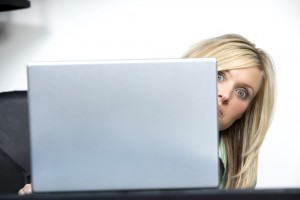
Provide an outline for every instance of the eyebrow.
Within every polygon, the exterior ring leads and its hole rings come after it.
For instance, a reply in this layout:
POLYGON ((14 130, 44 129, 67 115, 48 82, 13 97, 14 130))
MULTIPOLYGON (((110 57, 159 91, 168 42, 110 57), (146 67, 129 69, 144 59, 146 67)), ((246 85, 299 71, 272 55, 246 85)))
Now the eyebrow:
MULTIPOLYGON (((250 93, 254 94, 254 90, 253 87, 246 83, 244 83, 240 84, 244 87, 248 88, 249 91, 249 89, 253 91, 250 93)), ((227 73, 231 74, 230 71, 231 70, 224 70, 223 72, 226 74, 227 73)))
POLYGON ((242 85, 247 88, 251 90, 252 90, 252 94, 254 94, 254 90, 250 85, 246 84, 243 83, 242 85))

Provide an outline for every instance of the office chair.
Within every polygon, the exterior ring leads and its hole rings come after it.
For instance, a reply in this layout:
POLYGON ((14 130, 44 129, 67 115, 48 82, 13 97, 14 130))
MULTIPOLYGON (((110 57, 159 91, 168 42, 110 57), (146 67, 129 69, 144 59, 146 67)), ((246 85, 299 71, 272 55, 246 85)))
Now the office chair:
POLYGON ((0 93, 0 194, 9 193, 17 193, 25 184, 29 182, 30 172, 29 136, 28 106, 27 101, 27 91, 14 91, 12 92, 8 92, 0 93))

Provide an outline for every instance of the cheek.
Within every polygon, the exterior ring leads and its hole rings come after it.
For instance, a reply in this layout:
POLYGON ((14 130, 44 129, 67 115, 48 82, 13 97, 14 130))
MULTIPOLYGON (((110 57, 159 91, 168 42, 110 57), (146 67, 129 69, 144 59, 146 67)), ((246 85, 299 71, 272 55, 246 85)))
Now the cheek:
POLYGON ((249 104, 247 103, 237 103, 232 109, 233 113, 233 117, 235 120, 241 118, 245 112, 248 107, 249 104))

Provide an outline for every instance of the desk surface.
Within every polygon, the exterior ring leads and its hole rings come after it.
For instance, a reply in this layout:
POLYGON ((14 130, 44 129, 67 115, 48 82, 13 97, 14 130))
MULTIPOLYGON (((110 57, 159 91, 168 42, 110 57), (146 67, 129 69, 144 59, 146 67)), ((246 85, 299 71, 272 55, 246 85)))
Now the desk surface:
POLYGON ((155 199, 194 200, 198 199, 217 200, 238 200, 236 199, 248 200, 252 199, 259 200, 263 200, 270 199, 275 200, 279 199, 300 200, 300 189, 277 189, 261 190, 238 190, 216 191, 172 191, 132 192, 109 192, 111 193, 105 192, 77 193, 67 193, 45 194, 36 194, 23 196, 13 195, 4 195, 0 196, 0 200, 5 199, 11 200, 16 199, 25 199, 48 200, 58 200, 85 199, 89 200, 102 199, 121 199, 132 200, 130 199, 138 200, 155 199))

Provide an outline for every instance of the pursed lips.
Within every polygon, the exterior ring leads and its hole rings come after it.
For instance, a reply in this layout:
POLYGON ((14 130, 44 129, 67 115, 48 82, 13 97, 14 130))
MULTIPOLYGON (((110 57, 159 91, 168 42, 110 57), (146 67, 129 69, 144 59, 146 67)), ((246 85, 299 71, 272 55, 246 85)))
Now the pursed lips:
POLYGON ((222 108, 221 109, 219 105, 218 107, 218 113, 221 118, 223 117, 223 113, 222 108))

